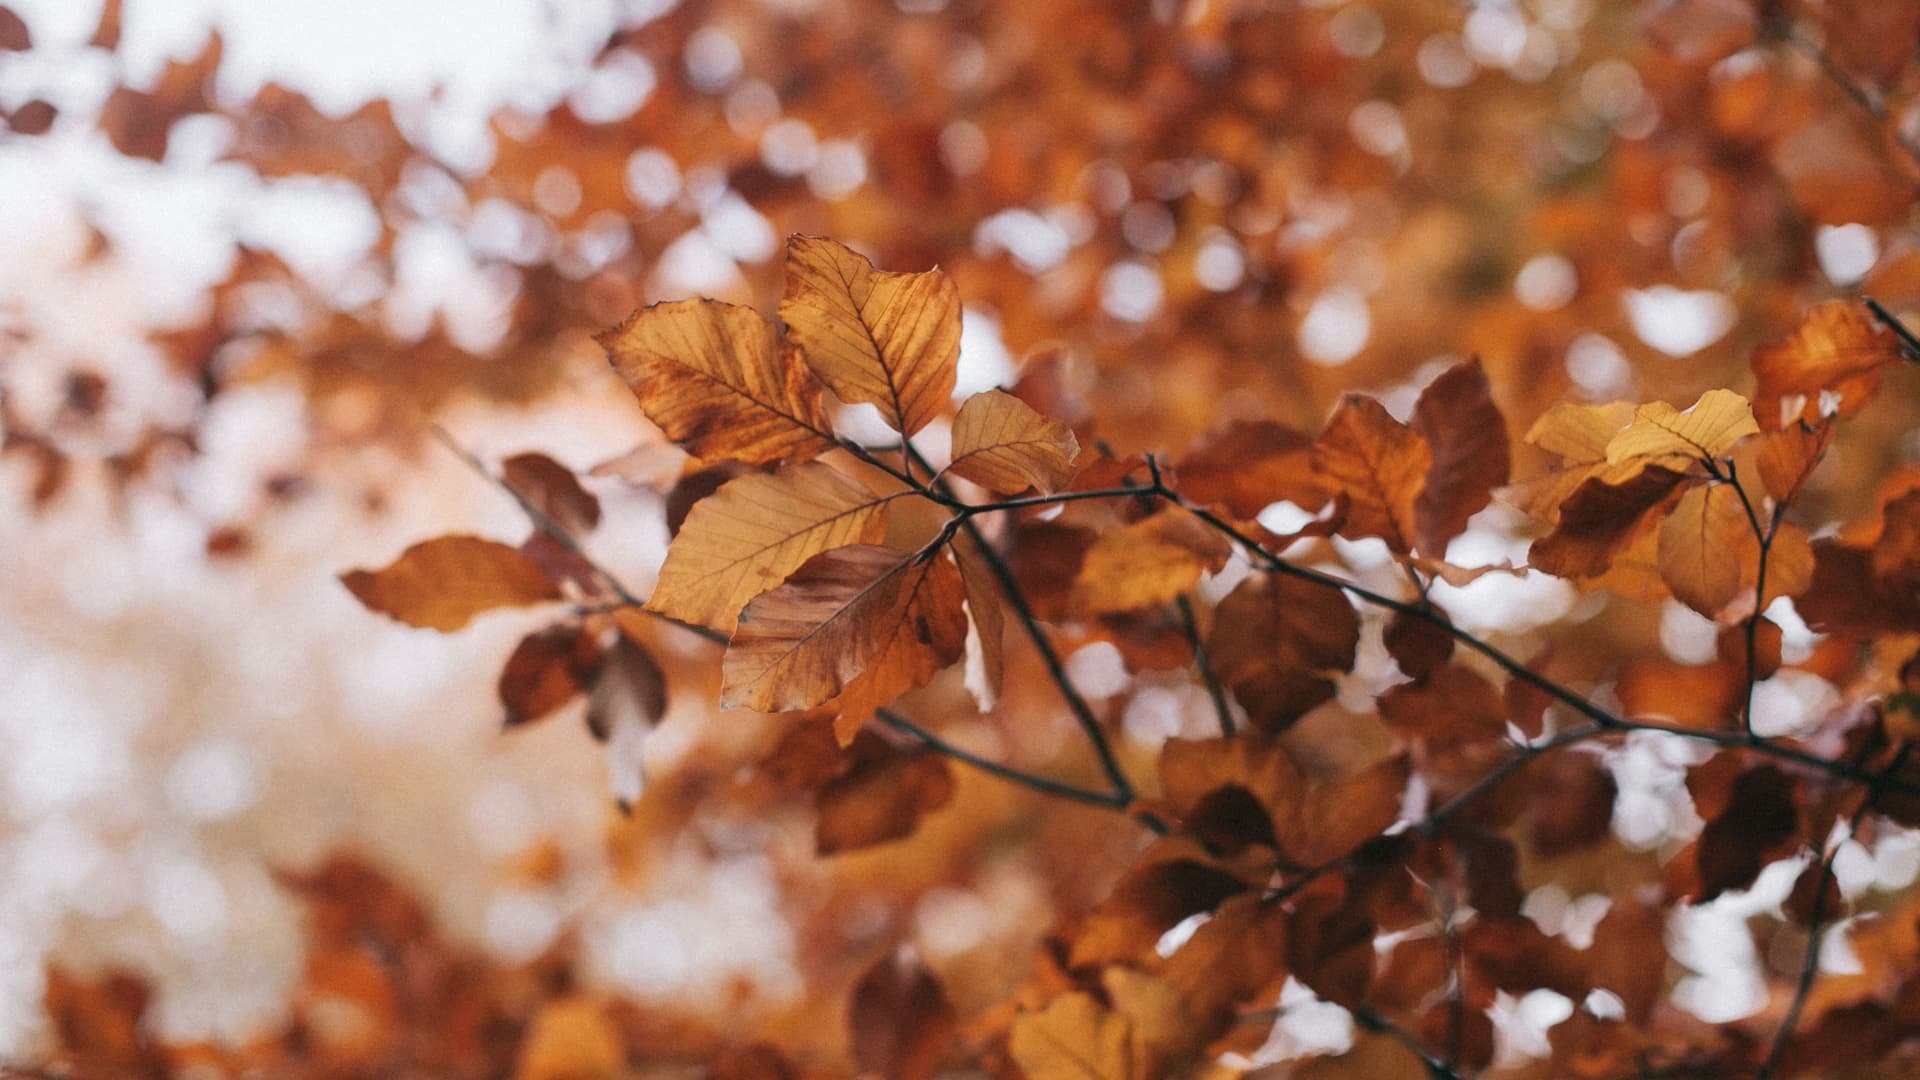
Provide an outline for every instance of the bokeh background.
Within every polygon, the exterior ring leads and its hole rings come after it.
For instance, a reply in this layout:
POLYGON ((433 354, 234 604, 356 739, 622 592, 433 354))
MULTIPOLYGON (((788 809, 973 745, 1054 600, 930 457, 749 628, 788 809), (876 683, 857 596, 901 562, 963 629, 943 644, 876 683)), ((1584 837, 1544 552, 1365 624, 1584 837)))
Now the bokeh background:
MULTIPOLYGON (((1792 39, 1765 38, 1749 4, 1580 0, 330 0, 5 0, 0 19, 0 1017, 0 1061, 31 1063, 55 1046, 63 1007, 140 987, 142 1037, 179 1045, 246 1046, 297 1024, 350 1071, 388 1060, 405 1007, 326 965, 310 897, 409 896, 437 949, 514 987, 522 1020, 557 995, 625 1003, 621 1021, 673 1060, 764 1035, 838 1053, 840 997, 881 940, 911 940, 967 1012, 1005 997, 1057 916, 1100 896, 1133 840, 970 775, 920 847, 815 859, 806 801, 735 776, 779 735, 760 718, 714 714, 710 649, 666 633, 674 706, 645 749, 650 790, 630 817, 613 809, 602 752, 571 713, 503 735, 493 680, 538 613, 492 615, 454 636, 400 627, 360 608, 335 577, 441 532, 524 537, 516 505, 429 434, 433 423, 484 460, 536 449, 583 473, 608 512, 589 549, 641 588, 665 551, 664 504, 682 463, 651 430, 589 336, 646 302, 699 294, 775 308, 786 234, 830 234, 894 269, 946 268, 966 302, 961 392, 1007 382, 1035 357, 1054 357, 1114 448, 1180 450, 1225 420, 1270 416, 1315 431, 1342 391, 1375 392, 1403 416, 1423 382, 1461 357, 1481 356, 1516 432, 1556 400, 1672 399, 1747 382, 1747 354, 1812 302, 1862 287, 1902 311, 1920 302, 1913 215, 1915 14, 1907 5, 1836 1, 1793 8, 1792 39), (1820 42, 1884 103, 1878 116, 1849 103, 1803 47, 1820 42)), ((1712 628, 1677 605, 1609 615, 1551 579, 1491 577, 1445 597, 1465 625, 1518 638, 1565 617, 1677 664, 1712 657, 1712 628)), ((1739 1019, 1765 1003, 1744 915, 1778 902, 1789 873, 1676 929, 1684 998, 1707 1020, 1739 1019)), ((1205 697, 1128 671, 1110 645, 1074 655, 1074 676, 1139 754, 1202 720, 1205 697)), ((1649 851, 1696 830, 1671 747, 1621 751, 1619 835, 1649 851)), ((953 721, 968 745, 1048 766, 1079 753, 1041 684, 991 720, 953 721)), ((1914 395, 1894 393, 1841 440, 1827 476, 1877 475, 1916 456, 1914 395)), ((1460 563, 1524 560, 1525 529, 1497 507, 1455 546, 1460 563)), ((1808 674, 1761 688, 1780 731, 1837 704, 1839 691, 1808 674)), ((1854 890, 1904 885, 1920 865, 1920 845, 1894 839, 1843 870, 1854 890)), ((1577 935, 1600 914, 1564 889, 1536 897, 1539 919, 1577 935)), ((1514 1002, 1507 1051, 1524 1058, 1559 1006, 1514 1002)), ((1275 1034, 1256 1064, 1343 1034, 1326 1017, 1275 1034)), ((1867 501, 1842 478, 1807 496, 1838 517, 1867 501)), ((1365 666, 1340 707, 1368 708, 1365 666)), ((1785 607, 1790 649, 1811 643, 1785 607)))

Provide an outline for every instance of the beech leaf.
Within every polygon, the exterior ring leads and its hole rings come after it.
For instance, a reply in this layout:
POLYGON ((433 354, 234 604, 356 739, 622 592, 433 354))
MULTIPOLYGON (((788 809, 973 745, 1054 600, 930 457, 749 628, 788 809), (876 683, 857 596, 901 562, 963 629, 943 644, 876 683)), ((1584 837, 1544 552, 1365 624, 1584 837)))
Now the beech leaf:
POLYGON ((1690 489, 1661 523, 1658 542, 1658 558, 1662 577, 1677 599, 1712 620, 1740 591, 1743 567, 1758 560, 1758 545, 1741 504, 1739 493, 1731 484, 1718 484, 1690 489))
POLYGON ((1708 391, 1684 412, 1660 401, 1639 405, 1629 426, 1612 438, 1607 447, 1607 462, 1614 465, 1641 459, 1673 469, 1682 469, 1700 459, 1717 459, 1726 455, 1740 439, 1760 431, 1746 399, 1730 390, 1716 389, 1708 391))
POLYGON ((1016 396, 994 389, 972 396, 961 406, 953 422, 950 471, 998 493, 1012 495, 1033 488, 1052 493, 1065 485, 1072 477, 1079 448, 1073 432, 1063 424, 1036 411, 1016 396))
POLYGON ((1088 551, 1074 584, 1075 601, 1084 609, 1097 615, 1139 610, 1164 605, 1194 586, 1204 574, 1222 569, 1231 553, 1230 543, 1188 510, 1172 508, 1102 535, 1088 551))
POLYGON ((1418 433, 1393 418, 1377 400, 1352 395, 1346 398, 1311 451, 1313 466, 1330 492, 1346 494, 1350 502, 1343 536, 1382 538, 1396 554, 1411 553, 1418 530, 1417 506, 1434 456, 1426 441, 1418 433))
POLYGON ((363 605, 409 625, 443 631, 458 630, 478 615, 501 607, 522 606, 559 598, 559 591, 536 561, 512 546, 474 536, 448 535, 411 545, 396 561, 377 571, 355 570, 341 575, 341 581, 363 605))
POLYGON ((876 270, 866 258, 833 240, 797 235, 787 241, 786 293, 779 310, 814 373, 844 402, 874 404, 891 426, 905 436, 916 433, 945 409, 954 389, 961 326, 960 305, 954 285, 942 272, 898 273, 876 270))
POLYGON ((1760 418, 1770 427, 1784 427, 1790 420, 1819 421, 1831 411, 1845 417, 1858 411, 1877 391, 1884 367, 1902 360, 1900 341, 1856 302, 1834 299, 1809 310, 1788 338, 1756 348, 1751 363, 1757 382, 1755 404, 1760 418))
POLYGON ((692 623, 728 632, 748 600, 777 586, 804 563, 821 552, 846 545, 875 543, 884 536, 886 500, 847 476, 822 463, 804 463, 773 475, 749 474, 730 480, 709 496, 694 503, 673 542, 648 605, 649 609, 692 623))
POLYGON ((734 460, 755 464, 812 457, 831 445, 830 425, 821 402, 819 388, 797 358, 780 348, 769 321, 751 309, 704 298, 656 304, 635 312, 628 320, 596 337, 616 371, 626 380, 646 415, 689 454, 709 461, 734 460))
POLYGON ((1444 556, 1448 542, 1463 531, 1469 519, 1491 501, 1492 491, 1509 480, 1509 444, 1504 419, 1492 399, 1491 387, 1477 357, 1449 368, 1427 387, 1416 404, 1410 426, 1429 446, 1433 458, 1416 504, 1416 547, 1431 556, 1444 556))

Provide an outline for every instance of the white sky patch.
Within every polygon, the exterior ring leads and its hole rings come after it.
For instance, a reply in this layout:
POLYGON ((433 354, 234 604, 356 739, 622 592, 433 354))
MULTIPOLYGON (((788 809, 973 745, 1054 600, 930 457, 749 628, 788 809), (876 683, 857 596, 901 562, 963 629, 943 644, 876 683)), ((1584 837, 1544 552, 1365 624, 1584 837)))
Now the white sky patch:
POLYGON ((1298 347, 1308 360, 1321 366, 1337 366, 1348 362, 1364 348, 1371 334, 1371 316, 1365 297, 1357 290, 1346 287, 1335 287, 1320 294, 1311 304, 1297 331, 1298 347))
POLYGON ((953 398, 957 403, 977 393, 1005 385, 1012 381, 1015 373, 1014 363, 1001 335, 1001 322, 991 311, 973 307, 962 307, 962 325, 955 387, 953 398))
POLYGON ((1823 272, 1836 285, 1852 284, 1865 277, 1878 260, 1880 248, 1877 235, 1872 228, 1863 224, 1853 223, 1840 225, 1819 226, 1814 237, 1816 254, 1823 272))
POLYGON ((1688 291, 1665 285, 1640 290, 1628 290, 1623 294, 1626 311, 1636 335, 1647 345, 1670 356, 1684 357, 1712 345, 1730 330, 1737 315, 1735 305, 1724 295, 1712 290, 1688 291))

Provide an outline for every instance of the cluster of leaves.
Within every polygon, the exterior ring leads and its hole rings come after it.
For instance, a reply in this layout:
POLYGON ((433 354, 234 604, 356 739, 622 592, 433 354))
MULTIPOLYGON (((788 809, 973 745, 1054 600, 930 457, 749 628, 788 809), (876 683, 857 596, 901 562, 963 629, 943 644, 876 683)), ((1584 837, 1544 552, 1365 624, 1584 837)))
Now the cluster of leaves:
MULTIPOLYGON (((1821 932, 1842 914, 1831 861, 1841 842, 1881 823, 1920 826, 1920 762, 1908 761, 1910 721, 1897 709, 1850 710, 1790 736, 1757 730, 1753 688, 1786 663, 1769 606, 1791 597, 1828 642, 1812 662, 1835 678, 1852 642, 1920 632, 1909 594, 1911 489, 1889 498, 1874 538, 1812 540, 1791 510, 1842 419, 1862 409, 1886 368, 1920 356, 1920 345, 1879 310, 1840 300, 1812 309, 1795 335, 1754 354, 1760 414, 1734 392, 1713 389, 1683 411, 1665 403, 1559 406, 1524 436, 1559 463, 1510 487, 1507 427, 1478 361, 1460 363, 1431 381, 1404 424, 1372 397, 1347 397, 1316 437, 1265 420, 1233 423, 1176 460, 1112 456, 1036 407, 1059 393, 1044 369, 959 404, 940 468, 914 442, 947 408, 958 362, 958 298, 941 272, 887 273, 831 240, 792 238, 780 335, 758 312, 710 299, 654 304, 600 337, 648 417, 687 452, 729 478, 700 484, 644 608, 622 585, 606 603, 631 626, 641 611, 723 643, 720 705, 791 714, 792 733, 766 765, 818 787, 822 852, 899 839, 951 796, 941 754, 1057 797, 1113 808, 1156 834, 1099 905, 1064 927, 995 1046, 1029 1077, 1148 1077, 1180 1072, 1234 1048, 1292 978, 1379 1034, 1342 1060, 1340 1075, 1471 1075, 1493 1065, 1495 996, 1549 988, 1577 1002, 1576 1018, 1552 1029, 1552 1074, 1609 1077, 1642 1068, 1789 1076, 1817 1063, 1872 1062, 1906 1041, 1920 984, 1911 973, 1799 1023, 1821 932), (1640 601, 1672 597, 1724 628, 1722 659, 1702 668, 1619 677, 1619 711, 1557 676, 1551 649, 1524 660, 1455 625, 1432 586, 1531 571, 1640 601), (1808 934, 1807 975, 1775 1032, 1685 1026, 1665 1001, 1664 912, 1751 886, 1766 865, 1811 851, 1785 918, 1808 934), (1590 947, 1576 950, 1522 915, 1525 872, 1608 844, 1617 785, 1593 747, 1651 731, 1712 747, 1687 781, 1705 829, 1641 888, 1616 893, 1590 947), (1106 787, 1081 787, 969 754, 891 707, 965 657, 976 702, 990 711, 1005 681, 1007 635, 1017 628, 1033 647, 1099 763, 1106 787), (1111 641, 1137 670, 1183 667, 1216 701, 1217 736, 1169 739, 1156 755, 1157 792, 1139 795, 1113 738, 1067 677, 1060 650, 1095 637, 1111 641), (1357 659, 1364 619, 1357 604, 1383 612, 1382 642, 1402 676, 1375 703, 1385 738, 1349 754, 1305 736, 1357 659), (1499 492, 1541 524, 1527 569, 1448 563, 1448 545, 1499 492), (1407 584, 1393 596, 1318 567, 1332 538, 1379 541, 1407 584), (865 446, 835 432, 822 386, 845 404, 873 405, 900 442, 865 446), (1319 512, 1284 536, 1252 519, 1283 500, 1319 512), (1237 558, 1251 571, 1214 604, 1199 586, 1237 558), (837 769, 791 763, 832 759, 828 728, 849 755, 837 769), (1198 918, 1198 930, 1171 947, 1167 933, 1198 918)), ((368 605, 417 625, 459 624, 486 607, 551 598, 569 578, 509 574, 436 562, 481 541, 445 537, 347 582, 368 605)), ((501 684, 511 709, 524 688, 586 685, 571 621, 527 639, 501 684)), ((888 1046, 910 1048, 914 1076, 959 1053, 947 1011, 905 1011, 888 1046)), ((507 478, 540 523, 555 519, 544 503, 507 478)))

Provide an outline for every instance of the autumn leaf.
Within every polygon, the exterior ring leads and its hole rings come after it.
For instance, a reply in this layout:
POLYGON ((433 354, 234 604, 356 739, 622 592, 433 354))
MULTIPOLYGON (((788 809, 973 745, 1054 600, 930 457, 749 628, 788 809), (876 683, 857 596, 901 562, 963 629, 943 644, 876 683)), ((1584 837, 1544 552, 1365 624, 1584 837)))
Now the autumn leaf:
POLYGON ((1230 543, 1189 511, 1174 507, 1100 536, 1088 551, 1074 584, 1075 603, 1091 613, 1106 614, 1139 610, 1167 603, 1197 584, 1204 574, 1221 570, 1231 553, 1230 543))
POLYGON ((1689 489, 1663 521, 1659 531, 1658 554, 1661 575, 1675 597, 1711 620, 1734 599, 1741 586, 1742 568, 1758 559, 1759 547, 1738 492, 1732 484, 1717 484, 1689 489))
POLYGON ((911 948, 902 947, 880 957, 854 984, 849 1011, 849 1025, 854 1058, 865 1072, 902 1080, 923 1080, 933 1074, 955 1033, 956 1017, 940 985, 911 948))
POLYGON ((647 417, 691 455, 709 461, 734 460, 755 464, 810 458, 833 444, 818 386, 796 357, 783 351, 766 319, 750 308, 699 298, 658 304, 636 311, 626 322, 597 336, 612 366, 629 384, 647 417))
POLYGON ((1760 431, 1746 399, 1728 390, 1709 390, 1684 412, 1660 401, 1638 406, 1628 427, 1614 436, 1607 445, 1607 462, 1612 465, 1641 461, 1671 469, 1685 469, 1697 461, 1723 458, 1741 439, 1760 431))
POLYGON ((1760 416, 1771 427, 1783 427, 1793 419, 1816 423, 1829 415, 1849 416, 1859 411, 1877 390, 1885 367, 1901 360, 1903 355, 1898 339, 1855 302, 1834 299, 1809 310, 1793 333, 1783 340, 1756 348, 1751 363, 1758 384, 1755 403, 1760 416))
POLYGON ((1433 459, 1415 505, 1415 547, 1429 555, 1443 556, 1450 541, 1464 530, 1469 519, 1491 502, 1492 492, 1509 481, 1509 446, 1504 419, 1492 399, 1491 387, 1477 357, 1448 369, 1424 390, 1416 404, 1410 426, 1428 445, 1433 459))
POLYGON ((586 997, 565 997, 546 1003, 534 1017, 521 1044, 513 1080, 613 1080, 625 1072, 627 1055, 620 1031, 603 1005, 586 997))
POLYGON ((856 481, 822 463, 804 463, 774 475, 750 474, 733 479, 694 505, 671 546, 647 607, 689 623, 732 632, 737 615, 750 599, 774 588, 814 555, 845 545, 875 543, 884 536, 886 498, 877 496, 856 481))
POLYGON ((644 750, 649 737, 668 707, 666 676, 650 652, 622 632, 609 647, 590 688, 586 716, 588 730, 604 747, 611 796, 625 810, 639 800, 645 786, 644 750))
POLYGON ((1756 464, 1766 491, 1779 505, 1789 502, 1820 462, 1832 440, 1835 429, 1831 423, 1809 424, 1795 420, 1776 430, 1763 432, 1757 442, 1756 464))
POLYGON ((1123 1015, 1108 1010, 1089 994, 1075 992, 1058 996, 1041 1012, 1022 1012, 1013 1022, 1008 1046, 1012 1056, 1029 1080, 1147 1080, 1147 1074, 1135 1070, 1132 1023, 1123 1015))
POLYGON ((1686 478, 1681 474, 1657 465, 1647 467, 1620 484, 1610 484, 1598 475, 1585 481, 1562 504, 1554 532, 1533 542, 1529 552, 1530 567, 1562 577, 1596 577, 1609 571, 1615 556, 1632 540, 1645 518, 1674 494, 1686 478))
POLYGON ((559 598, 559 591, 535 561, 513 547, 474 536, 451 535, 417 543, 406 550, 395 562, 377 571, 355 570, 341 575, 341 581, 364 606, 410 625, 444 631, 457 630, 479 615, 501 607, 522 606, 559 598))
POLYGON ((1004 679, 1004 647, 1006 612, 999 582, 974 538, 963 531, 955 535, 951 549, 961 577, 967 611, 973 631, 969 638, 967 682, 982 710, 989 711, 1000 695, 1004 679))
POLYGON ((863 544, 826 551, 799 568, 785 583, 748 603, 723 661, 721 707, 781 711, 809 708, 827 702, 863 676, 883 688, 871 696, 887 699, 923 682, 956 659, 964 645, 965 621, 958 570, 942 557, 921 558, 886 546, 863 544))
POLYGON ((1320 673, 1351 669, 1360 637, 1359 615, 1341 591, 1291 576, 1256 574, 1245 580, 1217 606, 1206 648, 1217 676, 1229 685, 1255 725, 1274 731, 1285 727, 1305 711, 1333 697, 1334 685, 1320 673))
POLYGON ((577 624, 564 623, 539 630, 523 639, 508 658, 498 680, 498 696, 506 712, 506 725, 511 727, 543 718, 585 692, 600 664, 601 650, 594 637, 577 624))
POLYGON ((1436 746, 1449 746, 1465 742, 1499 739, 1505 733, 1505 706, 1499 691, 1481 675, 1457 664, 1438 668, 1420 680, 1395 686, 1379 697, 1380 717, 1391 727, 1436 746))
POLYGON ((1079 446, 1070 428, 1039 413, 1015 396, 995 390, 974 395, 961 405, 952 425, 952 459, 948 470, 1000 494, 1017 494, 1032 487, 1044 492, 1056 491, 1071 479, 1079 446))
POLYGON ((1238 420, 1215 432, 1174 463, 1174 471, 1181 494, 1197 505, 1221 505, 1238 518, 1252 519, 1271 503, 1290 501, 1306 510, 1325 502, 1325 491, 1311 464, 1313 438, 1270 420, 1238 420))
POLYGON ((1313 468, 1330 492, 1344 493, 1350 499, 1344 536, 1381 538, 1397 554, 1410 554, 1418 534, 1417 503, 1423 491, 1434 455, 1420 434, 1394 419, 1376 399, 1354 396, 1346 398, 1312 449, 1313 468))
POLYGON ((501 461, 501 477, 506 486, 549 522, 575 537, 590 532, 601 522, 601 508, 598 498, 584 488, 572 471, 550 457, 539 453, 522 453, 501 461))
POLYGON ((865 258, 833 240, 796 235, 788 240, 786 291, 780 313, 814 373, 844 402, 874 404, 894 430, 910 437, 943 411, 953 393, 960 335, 960 304, 953 283, 938 269, 916 274, 879 271, 865 258))
POLYGON ((816 852, 824 856, 872 847, 912 836, 923 816, 944 806, 952 799, 954 785, 946 759, 926 752, 901 752, 871 744, 866 752, 856 743, 853 766, 821 787, 816 798, 816 852))
POLYGON ((1608 470, 1607 448, 1613 437, 1632 421, 1633 406, 1623 401, 1598 406, 1568 403, 1557 404, 1534 423, 1525 436, 1525 441, 1562 459, 1557 467, 1503 490, 1504 497, 1531 516, 1552 524, 1558 520, 1559 508, 1568 496, 1593 476, 1605 474, 1614 481, 1630 478, 1638 464, 1627 470, 1608 470))

